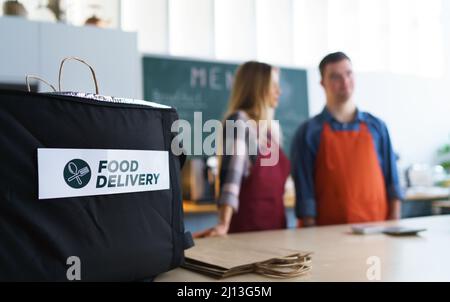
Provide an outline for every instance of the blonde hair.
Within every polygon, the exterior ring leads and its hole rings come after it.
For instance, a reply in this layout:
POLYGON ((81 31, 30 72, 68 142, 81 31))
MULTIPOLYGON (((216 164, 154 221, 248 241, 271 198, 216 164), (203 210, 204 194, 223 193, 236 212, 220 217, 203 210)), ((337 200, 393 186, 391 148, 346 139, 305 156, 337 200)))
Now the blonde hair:
MULTIPOLYGON (((273 71, 279 71, 279 69, 265 63, 254 61, 249 61, 239 66, 235 76, 233 86, 229 100, 228 107, 225 117, 224 123, 227 118, 238 111, 242 111, 246 113, 250 119, 255 120, 257 123, 262 120, 272 120, 273 116, 273 109, 270 105, 270 98, 269 94, 273 75, 273 71)), ((220 192, 220 172, 216 177, 216 192, 220 192)), ((219 169, 222 169, 222 165, 223 153, 218 159, 219 169)), ((269 129, 261 129, 265 132, 269 129)), ((272 127, 269 123, 268 128, 272 127)), ((261 136, 266 138, 266 135, 261 136)), ((218 148, 221 150, 222 146, 218 148)))
POLYGON ((243 64, 238 68, 234 81, 233 87, 229 101, 228 109, 225 118, 226 118, 233 113, 240 110, 246 112, 249 117, 257 122, 261 120, 266 120, 271 119, 270 113, 269 94, 271 80, 273 67, 270 65, 265 63, 253 61, 250 61, 243 64))

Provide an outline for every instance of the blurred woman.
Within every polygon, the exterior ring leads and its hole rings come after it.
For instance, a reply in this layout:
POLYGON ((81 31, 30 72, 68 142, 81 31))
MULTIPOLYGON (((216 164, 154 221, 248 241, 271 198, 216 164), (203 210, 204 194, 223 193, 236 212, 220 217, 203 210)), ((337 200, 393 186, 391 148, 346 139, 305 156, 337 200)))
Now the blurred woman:
POLYGON ((223 235, 228 233, 277 229, 287 228, 283 198, 285 183, 290 171, 289 161, 279 146, 281 138, 278 124, 273 119, 274 111, 278 104, 280 94, 279 77, 279 69, 264 63, 251 61, 245 63, 238 68, 235 79, 224 124, 223 151, 220 170, 220 194, 218 199, 219 215, 218 224, 214 227, 196 234, 196 237, 223 235), (231 134, 227 125, 231 122, 235 127, 231 134))

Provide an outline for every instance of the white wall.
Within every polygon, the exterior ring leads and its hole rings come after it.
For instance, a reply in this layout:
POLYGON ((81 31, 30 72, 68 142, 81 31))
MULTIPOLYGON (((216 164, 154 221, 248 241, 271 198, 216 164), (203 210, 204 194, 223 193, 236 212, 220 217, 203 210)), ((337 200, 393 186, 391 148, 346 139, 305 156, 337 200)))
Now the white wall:
MULTIPOLYGON (((28 21, 24 19, 12 17, 0 17, 0 48, 0 81, 8 83, 24 84, 26 74, 34 74, 39 75, 57 86, 59 64, 64 57, 75 56, 82 58, 92 65, 96 73, 101 94, 132 98, 142 98, 142 84, 141 57, 137 49, 137 37, 135 33, 125 33, 119 30, 103 29, 92 27, 78 27, 52 23, 28 21)), ((94 85, 88 68, 83 65, 70 62, 64 67, 63 90, 94 92, 94 85)), ((48 91, 47 86, 41 86, 43 91, 48 91)))
POLYGON ((262 61, 285 65, 294 63, 293 46, 293 42, 295 39, 293 35, 293 18, 292 11, 293 5, 291 0, 261 0, 256 2, 255 9, 256 12, 257 58, 262 61))
POLYGON ((199 56, 205 58, 213 58, 215 53, 214 34, 214 2, 209 0, 170 0, 168 4, 169 25, 169 52, 171 55, 186 56, 199 56))
POLYGON ((214 5, 215 11, 215 54, 217 59, 224 60, 237 60, 239 61, 256 59, 257 39, 255 18, 255 4, 253 0, 216 0, 214 5))
POLYGON ((127 0, 121 2, 122 30, 137 32, 138 36, 138 49, 144 52, 167 54, 169 50, 168 21, 168 4, 167 0, 154 0, 150 1, 138 0, 127 0))
MULTIPOLYGON (((92 27, 78 27, 59 24, 42 23, 41 27, 40 52, 41 75, 56 84, 57 80, 57 73, 60 62, 66 56, 76 56, 82 58, 92 65, 95 70, 98 81, 100 94, 132 98, 141 98, 142 94, 140 54, 137 50, 137 38, 135 33, 125 33, 117 30, 103 29, 92 27)), ((89 69, 85 66, 76 62, 68 62, 64 69, 64 76, 63 80, 64 90, 94 92, 94 86, 89 69)))
POLYGON ((37 50, 35 49, 39 42, 38 37, 39 30, 35 24, 30 22, 24 22, 21 18, 5 17, 0 17, 0 81, 6 83, 24 83, 26 73, 35 74, 39 72, 39 64, 38 58, 39 54, 37 50))
POLYGON ((382 71, 423 76, 443 75, 442 25, 445 19, 443 5, 449 1, 438 0, 236 0, 122 0, 122 28, 129 30, 138 30, 140 52, 224 60, 242 61, 256 59, 278 65, 286 65, 309 68, 315 66, 324 54, 338 50, 348 52, 357 66, 356 71, 382 71), (409 63, 415 57, 416 64, 409 63))

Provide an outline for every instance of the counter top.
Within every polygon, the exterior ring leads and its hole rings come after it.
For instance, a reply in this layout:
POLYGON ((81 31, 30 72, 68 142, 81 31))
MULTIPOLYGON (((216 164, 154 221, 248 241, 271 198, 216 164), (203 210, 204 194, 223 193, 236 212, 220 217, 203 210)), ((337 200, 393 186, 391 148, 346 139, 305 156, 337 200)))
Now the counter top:
MULTIPOLYGON (((221 238, 221 240, 229 240, 231 244, 236 241, 250 241, 257 245, 293 249, 313 252, 312 271, 303 276, 291 279, 283 279, 283 281, 368 281, 367 274, 373 256, 378 257, 380 265, 380 276, 382 281, 450 281, 450 259, 448 255, 450 248, 450 215, 420 218, 404 219, 397 222, 391 221, 380 223, 382 225, 398 225, 423 228, 427 229, 418 236, 404 237, 396 237, 383 234, 367 235, 355 235, 349 233, 350 225, 329 226, 309 228, 234 234, 221 238)), ((277 281, 280 279, 273 279, 254 274, 247 274, 219 280, 181 268, 159 275, 154 281, 277 281)), ((201 240, 217 240, 217 238, 206 238, 201 240)))
POLYGON ((184 200, 183 203, 183 209, 184 213, 192 214, 196 214, 213 213, 217 212, 217 205, 214 203, 201 203, 184 200))
MULTIPOLYGON (((407 188, 405 196, 405 201, 424 201, 428 200, 432 201, 446 199, 450 198, 450 189, 441 187, 426 187, 422 188, 407 188)), ((208 203, 198 203, 186 200, 183 200, 183 206, 184 212, 190 214, 200 214, 213 213, 217 212, 217 207, 214 202, 208 203)), ((286 208, 293 208, 295 204, 295 195, 291 194, 285 194, 284 199, 286 208)))
MULTIPOLYGON (((184 200, 183 203, 183 207, 184 213, 193 214, 197 214, 216 213, 217 211, 217 206, 214 202, 208 203, 199 203, 186 200, 184 200)), ((284 197, 284 203, 286 208, 293 208, 295 203, 295 196, 293 195, 287 195, 287 193, 284 197)))
POLYGON ((429 200, 448 199, 450 196, 450 188, 440 187, 411 187, 413 188, 408 188, 406 191, 405 197, 405 201, 429 200))

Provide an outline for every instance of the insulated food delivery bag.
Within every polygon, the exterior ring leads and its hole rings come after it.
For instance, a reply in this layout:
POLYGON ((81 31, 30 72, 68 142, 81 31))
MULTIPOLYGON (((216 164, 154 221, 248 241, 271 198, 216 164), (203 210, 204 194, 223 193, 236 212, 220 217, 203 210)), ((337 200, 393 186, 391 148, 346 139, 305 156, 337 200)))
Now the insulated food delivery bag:
POLYGON ((192 245, 190 234, 184 232, 180 179, 183 158, 171 152, 171 125, 178 117, 175 109, 154 103, 79 93, 59 94, 47 94, 0 90, 0 281, 26 280, 43 281, 93 280, 112 281, 151 280, 154 276, 179 266, 183 261, 184 249, 192 245))

